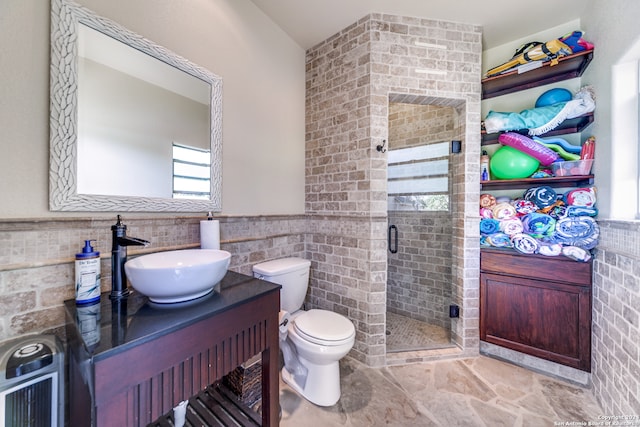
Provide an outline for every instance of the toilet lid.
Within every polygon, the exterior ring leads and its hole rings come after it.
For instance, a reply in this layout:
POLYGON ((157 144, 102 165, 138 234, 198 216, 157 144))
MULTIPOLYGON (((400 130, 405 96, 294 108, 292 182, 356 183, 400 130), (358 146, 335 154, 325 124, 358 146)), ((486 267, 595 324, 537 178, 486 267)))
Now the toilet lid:
POLYGON ((312 342, 319 343, 337 344, 338 342, 347 340, 351 338, 355 335, 355 328, 352 322, 342 315, 330 311, 324 310, 312 309, 295 318, 294 322, 294 327, 298 333, 312 342))

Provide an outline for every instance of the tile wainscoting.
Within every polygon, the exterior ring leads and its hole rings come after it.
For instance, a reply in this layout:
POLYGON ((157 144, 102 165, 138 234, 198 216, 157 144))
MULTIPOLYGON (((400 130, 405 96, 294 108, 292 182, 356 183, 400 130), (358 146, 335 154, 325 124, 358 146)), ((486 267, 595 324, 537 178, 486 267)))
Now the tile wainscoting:
MULTIPOLYGON (((94 247, 101 253, 101 286, 103 292, 109 291, 111 284, 111 227, 115 222, 115 213, 113 218, 94 219, 84 218, 4 220, 0 221, 0 325, 0 341, 27 333, 53 332, 61 336, 64 334, 64 318, 63 301, 74 298, 75 254, 81 250, 85 239, 96 240, 94 247)), ((252 265, 267 260, 287 256, 304 256, 306 217, 292 216, 221 217, 221 248, 232 253, 230 270, 250 275, 252 265)), ((123 221, 127 226, 128 235, 151 241, 151 245, 141 249, 134 247, 128 248, 129 256, 161 251, 199 247, 199 217, 147 218, 123 216, 123 221)))
POLYGON ((594 265, 593 301, 592 364, 592 380, 594 393, 606 415, 640 415, 640 222, 599 220, 601 234, 594 265))

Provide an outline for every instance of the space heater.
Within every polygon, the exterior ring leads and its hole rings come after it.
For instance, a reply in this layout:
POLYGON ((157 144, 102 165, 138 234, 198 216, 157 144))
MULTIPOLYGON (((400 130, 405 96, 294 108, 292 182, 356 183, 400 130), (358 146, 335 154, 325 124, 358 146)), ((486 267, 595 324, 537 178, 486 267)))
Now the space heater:
POLYGON ((64 426, 64 354, 60 343, 55 335, 29 335, 0 344, 0 421, 4 427, 51 427, 64 426))

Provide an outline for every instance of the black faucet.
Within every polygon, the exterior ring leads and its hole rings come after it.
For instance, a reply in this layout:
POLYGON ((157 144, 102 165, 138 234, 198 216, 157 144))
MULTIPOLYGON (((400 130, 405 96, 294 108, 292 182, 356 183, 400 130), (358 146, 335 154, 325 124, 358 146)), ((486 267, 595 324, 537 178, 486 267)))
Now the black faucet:
POLYGON ((112 258, 111 262, 112 270, 112 289, 109 298, 112 300, 119 300, 128 296, 129 292, 127 285, 124 265, 127 259, 127 246, 137 245, 142 246, 146 246, 151 243, 145 240, 126 236, 126 225, 122 224, 121 216, 117 214, 117 223, 111 227, 112 233, 112 258))

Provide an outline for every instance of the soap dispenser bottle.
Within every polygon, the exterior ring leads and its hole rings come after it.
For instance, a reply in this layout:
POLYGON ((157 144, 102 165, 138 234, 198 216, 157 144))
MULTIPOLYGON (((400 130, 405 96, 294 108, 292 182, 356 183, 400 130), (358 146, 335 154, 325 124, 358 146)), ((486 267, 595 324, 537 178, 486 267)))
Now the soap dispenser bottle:
POLYGON ((86 305, 98 302, 100 298, 100 280, 101 276, 100 263, 100 253, 94 249, 91 245, 92 240, 85 240, 85 245, 80 253, 76 253, 75 270, 75 279, 76 305, 86 305))

